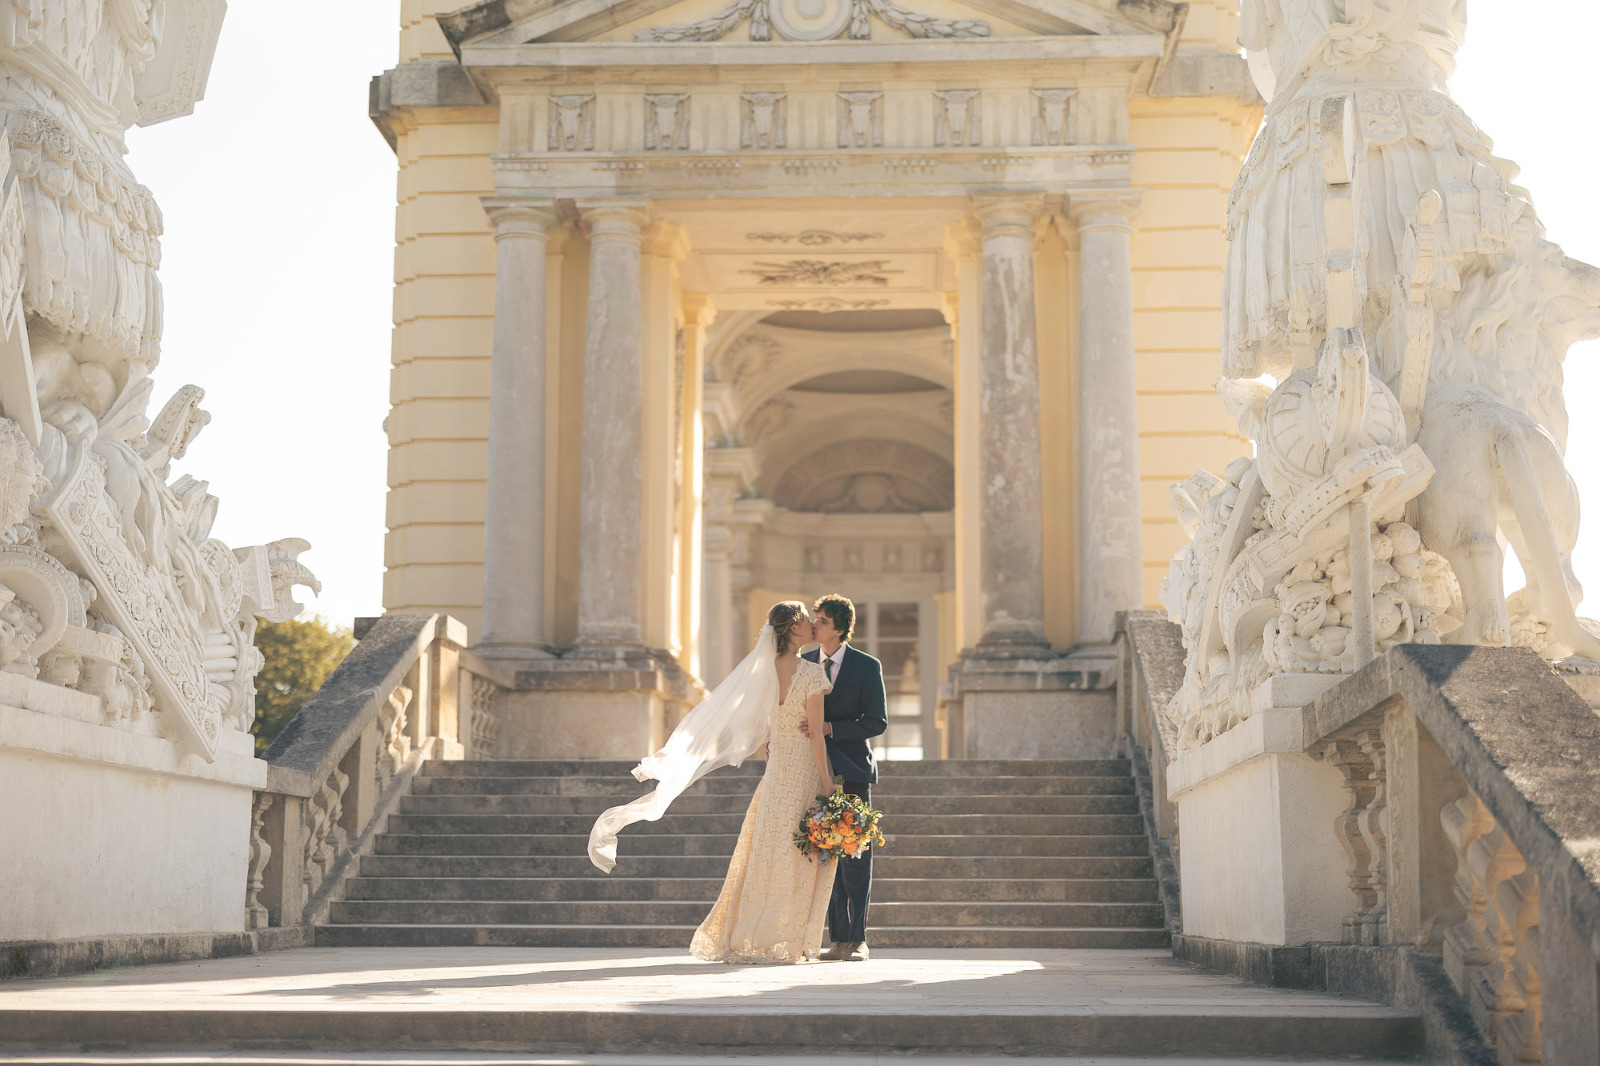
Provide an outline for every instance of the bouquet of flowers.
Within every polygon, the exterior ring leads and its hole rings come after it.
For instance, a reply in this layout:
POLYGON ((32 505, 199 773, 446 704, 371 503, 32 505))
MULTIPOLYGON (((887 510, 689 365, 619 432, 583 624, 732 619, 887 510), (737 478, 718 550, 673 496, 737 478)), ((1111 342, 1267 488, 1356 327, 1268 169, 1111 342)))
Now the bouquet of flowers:
POLYGON ((842 788, 837 788, 829 795, 817 794, 816 804, 803 815, 795 839, 795 845, 804 854, 824 864, 840 856, 853 856, 873 846, 881 846, 885 843, 880 827, 882 812, 871 808, 860 798, 843 792, 842 788))

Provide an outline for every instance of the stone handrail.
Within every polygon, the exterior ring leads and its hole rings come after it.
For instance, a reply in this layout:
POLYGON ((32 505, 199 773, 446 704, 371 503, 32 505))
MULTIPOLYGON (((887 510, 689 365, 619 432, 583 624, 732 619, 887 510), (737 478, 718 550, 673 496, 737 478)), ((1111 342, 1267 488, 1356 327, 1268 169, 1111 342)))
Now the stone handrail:
POLYGON ((306 925, 321 919, 364 848, 383 826, 424 761, 431 758, 460 759, 470 752, 472 732, 493 734, 489 703, 493 686, 480 678, 490 668, 465 652, 466 626, 445 614, 394 611, 379 618, 325 684, 314 694, 263 755, 269 766, 266 789, 255 793, 246 913, 247 928, 306 925))
POLYGON ((1600 1062, 1600 803, 1595 787, 1600 768, 1600 716, 1533 651, 1511 648, 1405 645, 1390 650, 1301 711, 1305 752, 1340 769, 1352 804, 1335 827, 1349 860, 1353 906, 1344 924, 1346 943, 1403 946, 1442 956, 1444 972, 1467 1005, 1478 1036, 1500 1062, 1600 1062))
POLYGON ((1166 770, 1177 743, 1176 729, 1165 710, 1184 680, 1184 653, 1181 630, 1157 611, 1131 610, 1119 614, 1116 635, 1119 663, 1117 692, 1119 752, 1132 763, 1163 906, 1166 928, 1175 935, 1183 929, 1177 865, 1178 830, 1177 811, 1167 795, 1166 770))

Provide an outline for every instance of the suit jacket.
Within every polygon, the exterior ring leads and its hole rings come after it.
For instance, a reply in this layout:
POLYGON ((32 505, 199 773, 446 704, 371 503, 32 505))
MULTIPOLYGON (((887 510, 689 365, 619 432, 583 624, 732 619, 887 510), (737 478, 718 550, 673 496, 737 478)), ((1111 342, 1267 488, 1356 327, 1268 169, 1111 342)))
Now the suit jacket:
MULTIPOLYGON (((886 694, 881 661, 847 644, 845 655, 833 679, 833 690, 825 697, 824 720, 832 725, 832 735, 826 737, 826 748, 833 770, 850 783, 873 783, 877 782, 877 771, 868 740, 884 733, 887 727, 886 694)), ((805 653, 803 657, 813 662, 820 662, 820 649, 805 653)))

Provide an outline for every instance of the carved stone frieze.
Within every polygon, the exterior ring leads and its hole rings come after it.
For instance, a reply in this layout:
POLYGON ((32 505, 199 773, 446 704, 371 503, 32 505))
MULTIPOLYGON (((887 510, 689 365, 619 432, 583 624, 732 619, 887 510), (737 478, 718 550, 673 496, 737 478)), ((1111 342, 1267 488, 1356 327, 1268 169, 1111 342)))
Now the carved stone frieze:
POLYGON ((1078 90, 1069 88, 1030 89, 1035 102, 1035 106, 1032 124, 1032 144, 1038 146, 1059 146, 1075 143, 1075 137, 1072 109, 1072 100, 1078 90))
POLYGON ((741 95, 741 146, 745 148, 784 148, 786 144, 787 92, 746 92, 741 95))
POLYGON ((982 143, 981 134, 980 89, 964 90, 939 90, 934 93, 936 99, 934 141, 935 146, 975 146, 982 143))
POLYGON ((766 301, 769 307, 787 310, 809 310, 827 313, 845 310, 872 310, 888 306, 891 301, 887 299, 845 299, 822 297, 807 299, 783 299, 766 301))
POLYGON ((770 41, 776 32, 780 39, 802 41, 830 40, 844 36, 857 40, 870 39, 872 16, 912 38, 968 38, 989 36, 990 28, 985 20, 945 19, 919 13, 890 0, 734 0, 718 12, 697 22, 648 28, 636 32, 635 39, 640 42, 712 41, 721 39, 748 20, 750 41, 770 41))
POLYGON ((644 98, 645 104, 645 120, 644 145, 646 150, 680 150, 689 148, 689 93, 672 94, 646 94, 644 98))
POLYGON ((594 116, 595 96, 591 94, 570 94, 549 97, 549 115, 548 146, 550 151, 588 151, 594 149, 594 116))
POLYGON ((838 148, 860 147, 878 147, 883 145, 882 90, 838 92, 838 148))
POLYGON ((754 268, 745 268, 741 273, 754 275, 761 286, 887 286, 890 276, 904 272, 889 266, 890 260, 870 260, 853 262, 797 259, 779 263, 757 263, 754 268))
POLYGON ((844 232, 815 229, 808 229, 797 233, 783 232, 763 232, 746 234, 746 239, 769 244, 784 244, 795 242, 807 247, 818 247, 837 243, 844 244, 857 243, 883 239, 885 234, 878 232, 844 232))

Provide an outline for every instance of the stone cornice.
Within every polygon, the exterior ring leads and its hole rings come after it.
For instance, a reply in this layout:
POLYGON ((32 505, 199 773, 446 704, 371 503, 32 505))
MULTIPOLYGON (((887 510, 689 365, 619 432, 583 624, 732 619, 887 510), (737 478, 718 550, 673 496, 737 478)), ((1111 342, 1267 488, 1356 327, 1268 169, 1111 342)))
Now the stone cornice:
POLYGON ((588 42, 466 46, 461 52, 461 65, 483 83, 493 84, 526 76, 545 84, 554 80, 552 72, 576 68, 605 73, 605 80, 627 80, 627 69, 682 68, 677 79, 689 83, 720 80, 726 68, 759 68, 766 76, 777 78, 779 68, 794 67, 821 74, 830 66, 857 70, 865 66, 912 62, 923 68, 945 64, 961 66, 1014 63, 1034 68, 1045 62, 1100 60, 1134 60, 1138 66, 1161 59, 1166 52, 1167 38, 1159 33, 1109 36, 1019 37, 939 40, 788 42, 729 41, 681 43, 588 42))

